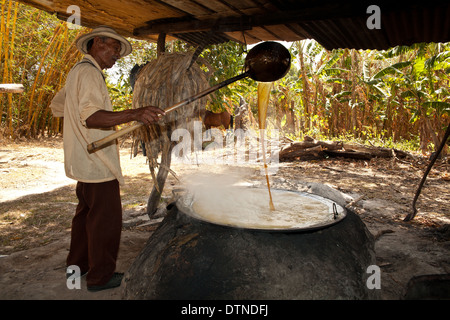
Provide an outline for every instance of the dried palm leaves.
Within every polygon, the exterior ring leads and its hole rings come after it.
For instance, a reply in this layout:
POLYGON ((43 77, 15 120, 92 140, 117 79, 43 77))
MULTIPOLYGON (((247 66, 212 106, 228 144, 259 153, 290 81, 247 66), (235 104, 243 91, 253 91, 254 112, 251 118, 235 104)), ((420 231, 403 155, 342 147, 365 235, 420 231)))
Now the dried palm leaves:
MULTIPOLYGON (((189 67, 191 61, 192 53, 174 53, 172 54, 162 54, 156 59, 146 64, 138 74, 134 90, 132 107, 136 108, 151 105, 165 109, 208 88, 209 86, 208 75, 196 62, 189 67)), ((156 208, 155 200, 159 200, 170 165, 170 154, 174 145, 170 138, 173 130, 180 127, 188 129, 193 120, 200 115, 200 111, 205 109, 207 97, 197 100, 166 115, 160 123, 149 126, 144 126, 135 132, 134 143, 138 145, 143 142, 145 146, 151 172, 155 185, 152 195, 156 192, 159 196, 150 197, 147 212, 151 215, 156 208), (158 177, 155 177, 155 170, 159 166, 158 177), (158 157, 161 152, 161 163, 157 162, 158 157)), ((201 60, 204 65, 207 62, 201 60)))

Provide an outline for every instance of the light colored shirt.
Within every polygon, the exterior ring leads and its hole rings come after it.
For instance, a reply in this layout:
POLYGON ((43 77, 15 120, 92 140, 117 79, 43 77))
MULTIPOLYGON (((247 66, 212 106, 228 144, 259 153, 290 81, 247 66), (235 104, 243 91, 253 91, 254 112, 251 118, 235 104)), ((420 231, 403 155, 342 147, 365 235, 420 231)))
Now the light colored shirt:
POLYGON ((64 127, 63 132, 65 164, 65 172, 68 177, 81 182, 96 183, 110 181, 116 179, 123 185, 124 181, 121 169, 118 145, 116 140, 98 151, 91 153, 87 152, 87 145, 105 137, 114 132, 114 128, 102 129, 87 128, 86 119, 99 110, 114 111, 112 106, 102 70, 93 57, 89 55, 85 55, 84 59, 73 67, 67 77, 65 86, 54 98, 50 106, 54 116, 64 117, 64 127), (62 102, 65 107, 62 112, 62 102))

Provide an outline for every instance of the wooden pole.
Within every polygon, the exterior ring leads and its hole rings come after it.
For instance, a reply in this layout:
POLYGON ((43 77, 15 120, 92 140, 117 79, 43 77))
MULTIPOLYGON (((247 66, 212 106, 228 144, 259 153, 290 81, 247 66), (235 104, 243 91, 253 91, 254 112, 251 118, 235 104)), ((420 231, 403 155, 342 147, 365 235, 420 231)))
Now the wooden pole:
POLYGON ((444 147, 448 138, 449 138, 450 134, 450 122, 447 127, 447 129, 439 147, 432 157, 428 166, 420 182, 414 198, 413 200, 412 207, 412 212, 409 213, 404 219, 404 221, 409 221, 413 219, 416 215, 417 214, 416 203, 421 192, 422 188, 431 169, 436 160, 444 147))

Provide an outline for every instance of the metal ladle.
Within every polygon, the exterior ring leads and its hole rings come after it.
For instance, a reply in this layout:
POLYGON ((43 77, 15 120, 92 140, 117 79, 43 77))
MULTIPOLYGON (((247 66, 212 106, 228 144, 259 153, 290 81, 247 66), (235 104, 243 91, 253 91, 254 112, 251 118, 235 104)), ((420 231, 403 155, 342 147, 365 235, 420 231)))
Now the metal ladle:
MULTIPOLYGON (((291 56, 288 50, 280 43, 270 41, 261 43, 252 48, 248 53, 245 60, 245 72, 222 82, 208 89, 186 99, 164 110, 167 113, 175 110, 230 84, 246 77, 249 77, 254 80, 260 82, 273 82, 285 76, 290 68, 291 60, 291 56)), ((92 153, 108 144, 110 142, 122 136, 139 128, 145 124, 138 123, 116 132, 104 138, 87 145, 88 152, 92 153)))

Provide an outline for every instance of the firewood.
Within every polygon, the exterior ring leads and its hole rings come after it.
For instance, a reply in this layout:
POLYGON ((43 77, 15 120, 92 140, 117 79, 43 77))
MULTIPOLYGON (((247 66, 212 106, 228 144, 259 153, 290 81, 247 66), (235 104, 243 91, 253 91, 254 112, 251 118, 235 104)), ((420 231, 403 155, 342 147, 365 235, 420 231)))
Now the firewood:
POLYGON ((327 157, 340 157, 363 160, 369 160, 376 157, 383 158, 400 158, 413 157, 406 152, 396 149, 372 146, 368 146, 355 143, 346 143, 339 141, 320 141, 306 135, 303 141, 297 141, 286 143, 279 153, 280 161, 300 160, 323 159, 327 157))
POLYGON ((374 157, 386 158, 390 158, 396 156, 404 158, 409 156, 409 154, 408 153, 397 149, 385 148, 383 147, 369 146, 353 143, 344 143, 343 146, 345 150, 350 150, 367 153, 371 154, 374 157))
POLYGON ((279 161, 300 160, 304 160, 323 159, 324 157, 323 150, 324 150, 322 146, 318 145, 319 146, 315 146, 308 148, 290 148, 280 151, 279 156, 280 157, 279 161))
POLYGON ((362 160, 369 160, 376 156, 372 154, 367 152, 356 151, 350 150, 349 151, 343 150, 326 150, 324 151, 328 156, 333 157, 342 157, 355 159, 362 160))

